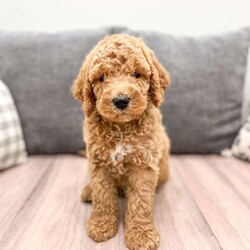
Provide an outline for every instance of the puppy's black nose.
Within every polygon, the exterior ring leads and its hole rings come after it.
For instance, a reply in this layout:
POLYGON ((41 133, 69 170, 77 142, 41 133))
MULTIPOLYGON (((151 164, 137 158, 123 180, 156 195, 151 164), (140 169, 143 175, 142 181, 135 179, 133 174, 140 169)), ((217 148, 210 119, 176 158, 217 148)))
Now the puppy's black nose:
POLYGON ((130 101, 130 98, 127 96, 118 96, 120 97, 115 97, 113 100, 114 105, 119 109, 123 110, 124 109, 127 107, 130 101))

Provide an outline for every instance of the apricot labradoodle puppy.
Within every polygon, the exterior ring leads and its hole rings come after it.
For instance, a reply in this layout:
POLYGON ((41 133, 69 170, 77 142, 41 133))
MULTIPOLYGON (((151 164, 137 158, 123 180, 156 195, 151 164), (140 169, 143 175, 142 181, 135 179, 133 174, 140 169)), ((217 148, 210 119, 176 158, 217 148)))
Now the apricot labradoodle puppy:
POLYGON ((128 201, 125 223, 125 241, 128 249, 156 249, 159 244, 159 235, 153 223, 152 207, 156 186, 168 180, 168 163, 170 143, 162 125, 162 117, 159 108, 163 100, 164 89, 169 85, 169 75, 157 60, 153 52, 147 47, 141 39, 126 35, 121 34, 104 37, 90 53, 87 57, 72 88, 73 96, 81 102, 83 110, 86 116, 84 124, 84 137, 87 147, 87 154, 91 179, 91 183, 82 190, 82 201, 92 201, 93 205, 92 214, 87 224, 87 233, 94 240, 98 242, 105 241, 114 236, 118 228, 118 187, 125 191, 128 201))

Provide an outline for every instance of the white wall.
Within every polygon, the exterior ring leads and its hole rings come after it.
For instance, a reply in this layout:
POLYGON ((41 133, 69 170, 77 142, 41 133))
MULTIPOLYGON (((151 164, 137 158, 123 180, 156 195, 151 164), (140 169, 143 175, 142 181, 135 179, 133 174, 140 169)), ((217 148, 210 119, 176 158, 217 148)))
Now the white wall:
POLYGON ((0 0, 0 29, 9 30, 24 30, 51 31, 75 29, 90 28, 111 25, 124 25, 136 29, 157 30, 179 34, 191 34, 197 35, 209 33, 215 33, 223 31, 233 30, 243 26, 250 26, 250 0, 164 0, 82 0, 0 0))

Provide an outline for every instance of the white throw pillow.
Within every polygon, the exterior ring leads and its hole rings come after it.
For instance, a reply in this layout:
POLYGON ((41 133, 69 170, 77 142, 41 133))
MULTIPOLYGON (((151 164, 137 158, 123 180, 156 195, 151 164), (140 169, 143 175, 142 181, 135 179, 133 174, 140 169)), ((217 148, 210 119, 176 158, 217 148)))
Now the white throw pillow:
POLYGON ((23 163, 27 160, 27 153, 25 147, 25 142, 24 142, 22 130, 18 114, 11 94, 9 90, 5 84, 0 80, 0 170, 5 169, 12 166, 23 163))
POLYGON ((234 156, 241 159, 246 161, 250 161, 250 115, 240 130, 232 145, 231 149, 227 149, 222 151, 221 154, 224 156, 234 156))

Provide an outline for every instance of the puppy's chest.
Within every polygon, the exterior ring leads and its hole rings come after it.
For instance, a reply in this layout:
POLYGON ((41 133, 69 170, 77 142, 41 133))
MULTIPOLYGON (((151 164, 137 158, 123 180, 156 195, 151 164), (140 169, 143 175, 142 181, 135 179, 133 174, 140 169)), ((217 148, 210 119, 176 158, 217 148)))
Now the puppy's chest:
POLYGON ((104 134, 99 133, 98 136, 93 136, 91 137, 89 150, 91 151, 90 157, 94 160, 97 166, 107 168, 107 172, 108 170, 114 178, 119 179, 123 178, 130 170, 134 166, 139 166, 143 165, 143 163, 152 161, 150 151, 150 145, 155 143, 148 136, 146 140, 144 136, 138 135, 138 133, 121 133, 121 131, 112 131, 112 133, 108 133, 106 130, 104 134))
POLYGON ((95 163, 101 167, 106 167, 107 169, 114 178, 119 179, 126 175, 129 172, 132 161, 136 161, 134 160, 139 158, 135 156, 138 154, 139 146, 133 143, 125 141, 114 141, 110 142, 104 143, 99 147, 98 142, 96 144, 96 149, 94 154, 93 156, 97 161, 95 163), (103 150, 98 150, 98 148, 102 149, 103 150))
POLYGON ((136 152, 136 148, 135 145, 129 144, 122 144, 120 143, 115 146, 115 147, 110 149, 109 152, 109 157, 110 165, 109 170, 112 175, 117 178, 121 177, 119 176, 123 176, 129 171, 129 167, 128 163, 136 152))

